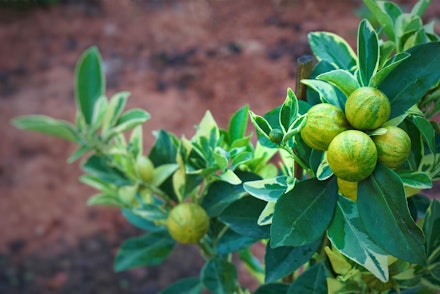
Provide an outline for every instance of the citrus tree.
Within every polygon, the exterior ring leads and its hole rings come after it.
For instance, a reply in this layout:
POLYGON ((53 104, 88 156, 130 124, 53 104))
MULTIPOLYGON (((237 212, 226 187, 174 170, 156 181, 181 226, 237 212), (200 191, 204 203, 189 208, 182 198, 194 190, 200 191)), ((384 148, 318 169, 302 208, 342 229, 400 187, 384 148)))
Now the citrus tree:
POLYGON ((440 38, 434 31, 432 24, 424 25, 421 17, 431 1, 420 0, 407 14, 392 2, 364 0, 371 13, 370 20, 363 19, 358 26, 357 53, 341 36, 328 32, 309 33, 309 43, 316 60, 310 75, 299 77, 301 87, 307 87, 304 95, 296 95, 289 87, 284 103, 262 115, 255 114, 246 105, 232 115, 227 128, 220 128, 208 110, 191 138, 179 138, 164 129, 155 132, 155 141, 149 151, 143 149, 142 126, 151 116, 143 109, 124 110, 129 93, 121 92, 108 99, 105 94, 105 80, 98 48, 92 47, 84 52, 76 67, 75 90, 77 113, 74 123, 42 115, 31 115, 14 119, 13 124, 22 129, 49 134, 79 145, 68 161, 80 160, 84 173, 79 180, 99 191, 87 201, 91 205, 118 206, 129 223, 146 231, 143 235, 131 238, 122 243, 115 257, 114 270, 121 271, 136 267, 158 265, 167 258, 177 243, 197 245, 205 261, 199 276, 178 281, 160 293, 250 293, 239 281, 234 256, 238 257, 260 285, 255 293, 434 293, 440 290, 440 202, 425 196, 420 191, 432 187, 432 183, 440 178, 439 124, 431 119, 438 112, 440 75, 440 38), (266 246, 265 255, 255 257, 250 247, 258 242, 266 246), (255 128, 257 140, 252 140, 252 133, 247 130, 249 119, 255 128))

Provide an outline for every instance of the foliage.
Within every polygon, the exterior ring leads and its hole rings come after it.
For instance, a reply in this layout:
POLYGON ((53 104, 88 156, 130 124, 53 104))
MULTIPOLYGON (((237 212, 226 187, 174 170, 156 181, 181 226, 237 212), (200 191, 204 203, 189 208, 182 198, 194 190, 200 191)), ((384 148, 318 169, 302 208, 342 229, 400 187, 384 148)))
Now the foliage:
POLYGON ((359 23, 357 53, 341 37, 329 32, 313 32, 309 34, 309 43, 317 61, 311 77, 300 77, 308 89, 304 102, 289 88, 283 104, 263 115, 256 114, 244 106, 232 115, 227 128, 220 128, 208 110, 191 138, 179 137, 165 130, 155 131, 156 139, 148 153, 143 148, 142 126, 151 116, 143 109, 124 110, 130 93, 120 92, 109 99, 105 94, 105 79, 98 49, 93 47, 84 52, 75 70, 75 91, 77 114, 74 123, 41 115, 23 116, 12 121, 19 128, 55 136, 79 145, 68 162, 80 160, 84 175, 80 178, 82 182, 95 188, 99 192, 88 200, 88 205, 107 205, 119 207, 128 222, 145 231, 143 235, 126 240, 117 252, 114 267, 116 271, 159 264, 168 257, 177 242, 168 231, 167 219, 171 210, 182 203, 192 203, 203 209, 209 219, 209 228, 192 240, 206 260, 198 277, 188 277, 163 290, 162 293, 202 293, 204 289, 212 293, 250 293, 239 282, 237 268, 231 257, 236 256, 261 285, 254 293, 436 293, 440 288, 440 202, 419 194, 407 198, 404 191, 427 189, 440 178, 439 124, 429 119, 439 110, 438 87, 440 80, 440 41, 431 24, 423 25, 421 17, 430 1, 420 0, 408 14, 391 2, 364 0, 377 27, 365 19, 359 23), (377 88, 389 99, 391 110, 389 120, 364 134, 373 137, 385 134, 390 126, 399 126, 411 139, 411 150, 405 162, 393 169, 378 162, 370 175, 352 187, 357 190, 357 197, 345 198, 338 189, 338 182, 327 162, 326 150, 312 150, 301 137, 301 131, 308 122, 308 109, 317 104, 328 103, 343 111, 349 95, 361 87, 377 88), (255 257, 250 248, 256 242, 267 246, 263 261, 255 257), (250 117, 258 139, 254 141, 247 128, 250 117), (276 154, 279 159, 278 167, 274 163, 276 154))

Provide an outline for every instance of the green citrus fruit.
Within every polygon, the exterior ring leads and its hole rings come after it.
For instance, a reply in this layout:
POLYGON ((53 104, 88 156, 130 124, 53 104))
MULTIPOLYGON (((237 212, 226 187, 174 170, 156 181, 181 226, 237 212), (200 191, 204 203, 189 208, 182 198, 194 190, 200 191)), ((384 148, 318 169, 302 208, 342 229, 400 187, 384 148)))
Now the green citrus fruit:
POLYGON ((391 106, 389 101, 385 94, 376 88, 370 87, 361 87, 351 93, 346 102, 345 109, 345 114, 348 121, 355 129, 362 130, 373 130, 379 127, 387 121, 391 112, 391 106))
POLYGON ((209 218, 204 209, 200 205, 193 203, 181 203, 174 207, 170 212, 167 219, 167 227, 170 234, 177 242, 185 244, 193 244, 198 242, 207 232, 209 225, 209 218))
POLYGON ((343 180, 354 182, 360 181, 368 177, 374 171, 377 161, 377 154, 376 147, 372 139, 368 135, 361 131, 355 130, 348 130, 341 133, 334 138, 328 147, 327 156, 328 164, 335 175, 343 180))
POLYGON ((272 129, 269 135, 270 141, 278 145, 279 144, 280 144, 284 136, 283 132, 279 129, 275 129, 277 128, 273 129, 272 129))
POLYGON ((352 182, 344 180, 340 178, 337 178, 337 184, 339 189, 339 193, 348 198, 354 201, 357 201, 358 183, 359 182, 352 182))
POLYGON ((315 105, 308 110, 307 115, 307 120, 305 125, 301 131, 301 136, 306 144, 310 147, 314 149, 323 151, 327 150, 328 146, 335 136, 348 129, 349 125, 342 110, 335 106, 327 103, 321 103, 315 105))
POLYGON ((140 177, 143 181, 148 182, 153 178, 154 169, 154 165, 148 157, 142 155, 137 158, 136 163, 136 168, 140 177))
POLYGON ((390 168, 396 168, 404 164, 408 158, 410 154, 411 150, 411 142, 410 138, 406 132, 400 128, 395 126, 388 126, 384 128, 388 131, 386 133, 371 137, 376 145, 378 156, 378 161, 382 163, 390 168))

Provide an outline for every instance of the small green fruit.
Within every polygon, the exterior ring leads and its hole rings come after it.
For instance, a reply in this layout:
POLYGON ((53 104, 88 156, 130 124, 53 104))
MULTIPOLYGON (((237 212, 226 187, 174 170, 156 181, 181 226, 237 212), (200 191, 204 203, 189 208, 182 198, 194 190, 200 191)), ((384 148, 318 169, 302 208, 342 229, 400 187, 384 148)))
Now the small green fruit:
POLYGON ((200 205, 193 203, 181 203, 174 207, 170 212, 167 219, 167 227, 170 234, 177 242, 185 244, 195 244, 205 235, 209 227, 209 218, 204 209, 200 205))
POLYGON ((143 181, 148 182, 152 180, 154 172, 154 166, 150 159, 147 157, 142 155, 137 158, 136 164, 136 168, 140 177, 143 181))

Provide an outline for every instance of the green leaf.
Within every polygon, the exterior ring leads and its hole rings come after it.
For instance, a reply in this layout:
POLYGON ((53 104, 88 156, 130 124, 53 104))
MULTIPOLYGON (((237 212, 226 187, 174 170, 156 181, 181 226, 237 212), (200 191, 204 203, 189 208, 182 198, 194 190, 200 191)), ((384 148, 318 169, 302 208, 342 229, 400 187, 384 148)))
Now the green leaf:
POLYGON ((307 293, 310 294, 327 294, 327 286, 326 282, 327 276, 327 271, 325 266, 322 262, 314 265, 309 268, 297 278, 293 282, 288 289, 287 294, 307 293))
POLYGON ((253 294, 286 294, 289 286, 288 284, 280 283, 270 283, 262 285, 255 291, 255 293, 253 294))
POLYGON ((339 250, 344 255, 355 262, 364 267, 380 280, 384 282, 388 281, 389 276, 388 272, 387 255, 382 249, 378 247, 366 232, 360 217, 355 203, 343 196, 339 196, 338 202, 333 220, 328 229, 328 236, 333 246, 339 250))
POLYGON ((424 26, 421 19, 418 15, 414 15, 407 13, 403 13, 396 19, 394 29, 397 37, 396 42, 398 52, 403 51, 404 49, 404 43, 405 39, 404 37, 415 32, 424 26))
POLYGON ((161 226, 157 226, 152 222, 146 219, 139 215, 134 213, 130 210, 126 208, 122 208, 122 213, 125 218, 129 223, 138 228, 143 230, 152 232, 153 231, 157 231, 165 229, 161 226))
POLYGON ((210 217, 215 217, 219 215, 226 207, 246 194, 246 193, 241 185, 233 185, 229 183, 221 181, 216 181, 209 186, 208 191, 206 195, 203 199, 201 204, 202 206, 210 217))
POLYGON ((297 118, 291 125, 287 131, 283 138, 283 142, 287 142, 295 136, 298 135, 306 124, 307 120, 307 115, 305 114, 297 117, 297 118))
POLYGON ((172 164, 164 164, 155 168, 154 170, 153 177, 151 181, 151 185, 159 187, 158 186, 162 185, 165 181, 167 179, 180 167, 178 166, 180 165, 171 163, 172 164))
POLYGON ((396 171, 400 177, 405 187, 406 186, 421 189, 427 189, 432 188, 432 182, 430 177, 427 173, 423 172, 415 171, 408 171, 404 170, 406 171, 396 171))
POLYGON ((305 263, 311 259, 311 258, 319 248, 322 240, 319 239, 314 242, 303 246, 294 247, 290 246, 285 246, 274 248, 272 248, 269 243, 266 247, 265 261, 266 269, 266 274, 265 283, 270 283, 282 278, 292 273, 300 267, 305 263))
POLYGON ((368 21, 369 20, 363 19, 360 24, 358 31, 358 61, 359 75, 361 79, 360 82, 363 86, 369 86, 371 78, 376 74, 379 65, 379 61, 380 51, 378 41, 378 37, 374 29, 368 21))
POLYGON ((440 81, 440 57, 440 42, 432 42, 426 44, 418 45, 412 48, 407 51, 411 56, 407 58, 397 65, 391 73, 386 76, 378 86, 381 91, 385 93, 390 100, 391 104, 391 112, 390 119, 402 114, 415 104, 419 102, 422 97, 440 81))
POLYGON ((267 225, 271 224, 272 222, 273 215, 275 210, 275 206, 276 202, 267 202, 265 207, 261 213, 258 219, 258 223, 260 226, 267 225))
POLYGON ((94 195, 87 200, 87 205, 91 206, 95 205, 106 206, 112 206, 121 207, 124 205, 120 200, 118 196, 119 195, 113 194, 104 193, 100 193, 95 195, 94 195))
POLYGON ((392 57, 389 62, 388 62, 377 72, 372 77, 370 81, 370 86, 375 87, 376 87, 381 83, 383 79, 389 75, 398 65, 406 59, 410 57, 410 54, 406 52, 402 52, 397 54, 392 57))
POLYGON ((173 134, 164 130, 159 130, 153 133, 155 135, 156 139, 152 147, 148 157, 149 157, 155 166, 159 166, 163 164, 170 163, 176 163, 178 140, 173 134))
POLYGON ((302 83, 314 90, 318 93, 320 98, 321 102, 325 103, 329 103, 338 107, 341 109, 345 109, 345 102, 347 97, 345 97, 343 101, 335 90, 334 86, 324 81, 318 80, 306 79, 301 80, 301 84, 302 83))
POLYGON ((286 191, 287 187, 286 181, 288 176, 278 176, 278 177, 260 180, 244 182, 243 187, 248 193, 257 198, 266 201, 275 201, 286 191))
POLYGON ((270 140, 269 135, 272 129, 272 128, 268 121, 263 117, 255 114, 251 111, 249 111, 251 119, 251 121, 254 126, 255 127, 258 134, 270 140))
POLYGON ((143 155, 143 137, 142 126, 140 125, 134 128, 130 136, 128 149, 133 156, 133 158, 139 158, 137 157, 143 155))
POLYGON ((316 171, 316 176, 320 181, 325 180, 329 178, 333 175, 333 172, 330 167, 327 160, 327 156, 326 153, 324 153, 323 158, 316 171))
POLYGON ((244 248, 239 251, 239 257, 245 266, 247 271, 261 284, 264 283, 264 267, 261 263, 259 259, 255 256, 250 248, 244 248))
POLYGON ((248 119, 249 106, 247 105, 238 110, 231 118, 229 122, 228 132, 229 136, 230 143, 231 145, 234 141, 242 139, 245 136, 248 119))
POLYGON ((440 202, 435 198, 431 203, 426 213, 423 228, 426 240, 425 242, 426 252, 430 259, 434 258, 433 254, 436 253, 439 258, 440 256, 440 233, 439 235, 440 229, 440 202))
POLYGON ((171 238, 166 230, 148 233, 139 237, 133 237, 124 241, 116 255, 114 266, 114 270, 118 272, 137 267, 144 266, 154 266, 163 262, 171 252, 176 242, 171 238))
POLYGON ((240 234, 230 229, 227 229, 226 232, 222 233, 217 241, 217 254, 222 255, 236 252, 249 247, 260 240, 260 237, 256 237, 246 236, 240 234))
POLYGON ((95 103, 92 115, 89 132, 95 132, 100 128, 106 113, 108 104, 108 100, 106 96, 103 95, 98 98, 95 103))
POLYGON ((421 17, 429 6, 431 4, 432 0, 419 0, 413 7, 411 10, 411 14, 417 15, 421 17))
POLYGON ((379 163, 371 176, 363 181, 359 182, 358 189, 358 203, 359 214, 367 232, 372 237, 373 241, 390 254, 398 258, 421 265, 426 264, 426 257, 424 247, 424 237, 422 232, 412 219, 408 208, 402 182, 399 176, 391 170, 379 163))
POLYGON ((121 116, 114 127, 108 130, 108 132, 104 135, 107 140, 115 136, 131 129, 141 124, 150 119, 150 114, 142 109, 131 109, 121 115, 121 116))
POLYGON ((11 121, 14 126, 23 130, 37 132, 53 136, 73 142, 78 142, 78 136, 75 127, 70 123, 66 121, 62 120, 58 120, 48 116, 42 115, 31 115, 27 116, 23 116, 16 118, 11 121))
POLYGON ((81 146, 75 150, 70 156, 67 161, 68 163, 72 163, 77 160, 90 151, 94 150, 93 149, 92 147, 88 146, 81 146))
POLYGON ((161 294, 179 294, 183 293, 188 294, 198 294, 202 293, 203 287, 202 283, 200 282, 199 278, 193 277, 189 277, 191 278, 185 278, 173 284, 160 292, 158 293, 161 294))
POLYGON ((214 257, 206 262, 201 271, 201 279, 206 288, 213 294, 225 294, 236 293, 238 287, 237 274, 237 270, 233 264, 219 257, 214 257))
POLYGON ((105 78, 102 67, 102 60, 97 47, 93 46, 88 49, 83 53, 78 62, 75 69, 75 94, 77 106, 80 110, 85 121, 89 125, 91 124, 93 115, 94 107, 96 102, 100 96, 104 95, 105 87, 105 78))
POLYGON ((324 60, 331 64, 337 68, 341 69, 352 70, 355 68, 357 59, 356 55, 348 43, 341 37, 333 33, 327 32, 311 32, 308 36, 310 46, 312 51, 318 60, 319 61, 324 60))
POLYGON ((219 218, 223 222, 227 224, 231 229, 238 233, 242 235, 264 239, 265 238, 269 238, 269 226, 258 226, 258 219, 261 213, 266 206, 266 202, 255 198, 250 196, 246 196, 234 202, 224 209, 219 218))
POLYGON ((287 132, 290 128, 291 124, 296 120, 298 113, 298 100, 291 88, 288 88, 286 98, 284 102, 281 107, 279 115, 280 124, 285 132, 287 132))
POLYGON ((126 104, 128 98, 130 94, 129 92, 120 92, 113 95, 113 96, 110 100, 107 107, 105 115, 103 119, 102 126, 102 132, 105 133, 108 129, 112 127, 116 124, 120 117, 126 104))
POLYGON ((234 185, 238 185, 242 183, 241 179, 230 169, 227 169, 226 171, 216 176, 222 181, 224 181, 234 185))
POLYGON ((318 239, 326 230, 333 216, 337 198, 337 186, 335 178, 325 181, 320 181, 316 178, 312 178, 301 182, 297 182, 293 189, 279 198, 276 204, 271 229, 271 241, 273 247, 286 246, 300 246, 309 244, 318 239))
POLYGON ((388 4, 383 1, 369 0, 363 0, 364 4, 368 7, 373 14, 376 19, 380 24, 385 33, 391 40, 395 40, 394 25, 394 21, 393 16, 400 11, 401 12, 399 8, 396 4, 392 3, 388 4), (389 13, 394 9, 395 13, 389 13))
POLYGON ((321 74, 316 77, 317 79, 325 81, 333 85, 343 92, 347 97, 355 90, 360 87, 360 85, 355 76, 346 70, 341 69, 332 70, 321 74))
POLYGON ((428 148, 430 149, 431 153, 435 153, 435 131, 432 125, 429 120, 423 117, 417 116, 412 116, 412 121, 417 128, 420 132, 424 139, 427 144, 428 148))
POLYGON ((97 177, 106 182, 111 183, 118 186, 130 185, 131 182, 117 169, 109 165, 109 164, 103 156, 93 155, 84 163, 82 167, 85 172, 89 174, 97 177))
POLYGON ((134 213, 149 221, 161 220, 165 220, 168 216, 166 212, 159 206, 155 204, 147 204, 143 203, 140 207, 134 208, 132 209, 133 213, 134 213))

